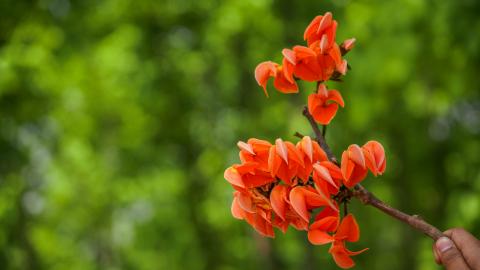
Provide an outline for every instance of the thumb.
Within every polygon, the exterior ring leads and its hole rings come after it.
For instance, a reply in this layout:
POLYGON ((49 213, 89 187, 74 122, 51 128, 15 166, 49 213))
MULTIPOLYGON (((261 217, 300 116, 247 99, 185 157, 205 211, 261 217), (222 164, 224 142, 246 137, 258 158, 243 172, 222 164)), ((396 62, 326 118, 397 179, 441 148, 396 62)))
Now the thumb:
POLYGON ((439 256, 440 262, 444 265, 447 270, 468 270, 470 269, 466 263, 462 255, 457 248, 454 243, 450 238, 446 237, 441 237, 435 242, 435 247, 439 256))

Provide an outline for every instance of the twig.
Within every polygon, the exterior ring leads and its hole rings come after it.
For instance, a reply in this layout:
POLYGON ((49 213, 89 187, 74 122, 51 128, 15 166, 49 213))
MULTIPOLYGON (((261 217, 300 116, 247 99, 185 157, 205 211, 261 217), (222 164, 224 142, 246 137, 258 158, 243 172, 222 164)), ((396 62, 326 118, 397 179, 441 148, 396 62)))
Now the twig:
MULTIPOLYGON (((379 199, 373 194, 358 183, 354 188, 352 196, 360 200, 363 204, 372 206, 389 215, 397 219, 422 232, 430 237, 434 240, 436 240, 444 234, 437 228, 423 220, 422 218, 417 215, 409 215, 399 210, 388 205, 379 199)), ((328 159, 338 165, 338 162, 327 143, 317 124, 309 112, 307 107, 304 107, 303 114, 308 120, 315 134, 315 138, 327 155, 328 159)))

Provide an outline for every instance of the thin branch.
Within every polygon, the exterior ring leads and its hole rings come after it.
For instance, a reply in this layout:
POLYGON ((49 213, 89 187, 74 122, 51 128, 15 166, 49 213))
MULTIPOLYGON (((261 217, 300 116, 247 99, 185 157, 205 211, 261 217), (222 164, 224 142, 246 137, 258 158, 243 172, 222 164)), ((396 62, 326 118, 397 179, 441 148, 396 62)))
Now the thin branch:
MULTIPOLYGON (((417 215, 409 215, 399 210, 388 205, 379 199, 373 194, 358 183, 354 188, 352 196, 360 200, 363 204, 372 206, 389 215, 397 219, 422 232, 430 237, 434 240, 436 240, 443 235, 439 229, 426 222, 420 217, 417 215)), ((309 122, 315 134, 315 138, 327 155, 328 159, 338 165, 339 164, 335 156, 326 142, 324 137, 317 124, 309 112, 307 107, 304 107, 303 114, 309 122)))
POLYGON ((370 205, 391 216, 401 221, 422 232, 430 237, 434 240, 436 240, 444 234, 437 228, 423 220, 420 216, 416 215, 409 215, 403 212, 388 205, 379 199, 373 194, 359 184, 357 184, 354 189, 353 196, 360 200, 364 205, 370 205))

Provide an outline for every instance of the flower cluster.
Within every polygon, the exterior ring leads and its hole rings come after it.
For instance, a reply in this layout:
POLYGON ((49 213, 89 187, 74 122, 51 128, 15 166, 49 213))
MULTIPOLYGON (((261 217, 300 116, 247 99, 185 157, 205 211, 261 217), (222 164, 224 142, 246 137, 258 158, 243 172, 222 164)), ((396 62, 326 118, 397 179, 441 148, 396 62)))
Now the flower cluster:
MULTIPOLYGON (((285 233, 290 225, 296 229, 308 231, 308 240, 315 245, 331 244, 330 252, 338 266, 349 269, 354 263, 351 257, 364 251, 352 252, 346 248, 346 242, 357 242, 360 234, 358 225, 353 215, 347 211, 346 205, 353 193, 352 189, 366 178, 369 170, 374 176, 380 175, 385 171, 386 165, 385 151, 382 145, 375 141, 370 141, 362 146, 352 144, 343 152, 340 164, 326 154, 326 147, 317 131, 316 141, 305 135, 295 144, 278 138, 273 145, 267 141, 252 138, 245 142, 238 142, 241 163, 233 165, 226 169, 224 176, 235 190, 231 210, 232 214, 235 218, 244 220, 263 236, 274 237, 274 227, 285 233), (345 206, 343 216, 339 209, 341 204, 345 206), (322 142, 324 149, 317 142, 322 142)), ((297 46, 282 51, 283 56, 282 65, 269 61, 260 63, 255 70, 255 78, 268 97, 267 86, 268 81, 272 76, 274 88, 283 93, 298 93, 297 79, 317 83, 316 91, 308 96, 308 111, 303 112, 316 129, 316 122, 327 126, 335 116, 339 106, 344 107, 344 101, 339 91, 327 89, 325 82, 329 80, 337 80, 346 73, 348 67, 347 62, 343 57, 354 45, 355 39, 349 39, 338 45, 335 40, 337 24, 328 11, 324 16, 316 16, 305 30, 304 37, 308 46, 297 46)))
MULTIPOLYGON (((262 62, 255 68, 255 77, 258 83, 263 89, 266 95, 269 96, 266 87, 270 77, 274 78, 273 84, 276 89, 283 93, 294 93, 298 92, 298 87, 296 79, 312 82, 324 82, 330 79, 338 79, 339 76, 345 75, 348 67, 347 61, 341 57, 352 49, 355 42, 354 38, 346 40, 340 46, 335 42, 337 22, 332 19, 332 14, 328 12, 322 16, 315 17, 305 30, 303 39, 307 41, 307 46, 296 45, 291 49, 283 49, 282 53, 283 55, 282 65, 269 61, 262 62)), ((308 107, 310 112, 318 123, 325 125, 330 123, 335 115, 339 105, 343 107, 344 102, 339 92, 335 90, 327 91, 325 84, 320 84, 316 93, 310 95, 308 99, 308 107)))
POLYGON ((304 136, 296 145, 278 138, 273 145, 268 141, 251 138, 246 142, 238 142, 239 152, 241 163, 233 165, 226 169, 224 176, 234 189, 234 196, 231 208, 232 214, 235 218, 244 220, 263 236, 274 237, 274 227, 285 233, 290 224, 298 230, 308 231, 308 238, 311 243, 317 245, 331 243, 330 252, 338 265, 345 268, 353 266, 353 261, 350 257, 361 252, 352 252, 345 248, 345 241, 352 242, 359 241, 359 231, 358 226, 352 214, 347 214, 341 219, 338 205, 345 202, 338 196, 344 190, 352 187, 363 180, 369 170, 375 175, 383 174, 386 163, 383 147, 377 141, 370 141, 361 147, 357 145, 352 145, 343 153, 340 167, 329 160, 325 152, 316 141, 312 140, 309 136, 304 136), (313 209, 323 208, 312 221, 311 217, 313 209))

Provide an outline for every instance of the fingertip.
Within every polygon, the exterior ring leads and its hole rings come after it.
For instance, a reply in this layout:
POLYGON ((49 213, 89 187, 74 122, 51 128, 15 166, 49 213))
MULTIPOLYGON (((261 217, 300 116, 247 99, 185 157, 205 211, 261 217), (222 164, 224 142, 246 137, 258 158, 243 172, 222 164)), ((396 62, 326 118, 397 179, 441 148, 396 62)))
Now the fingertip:
POLYGON ((454 247, 454 243, 453 242, 450 238, 446 237, 443 236, 438 239, 435 244, 436 249, 440 254, 444 253, 454 247))

